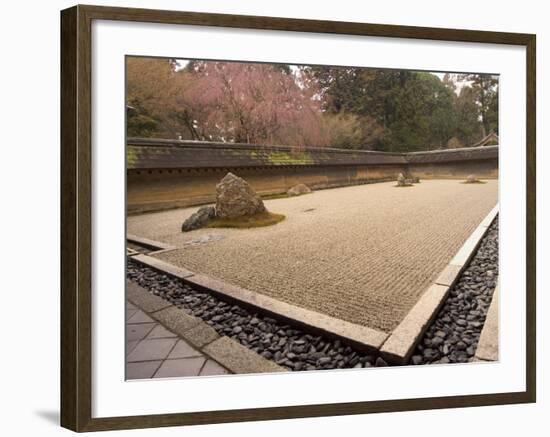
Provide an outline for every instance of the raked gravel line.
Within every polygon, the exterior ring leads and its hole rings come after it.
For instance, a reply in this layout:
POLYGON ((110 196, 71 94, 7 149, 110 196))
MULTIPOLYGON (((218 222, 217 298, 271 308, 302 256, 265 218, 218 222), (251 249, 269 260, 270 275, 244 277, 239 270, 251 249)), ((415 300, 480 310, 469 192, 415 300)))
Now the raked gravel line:
POLYGON ((391 332, 414 305, 427 287, 443 269, 470 234, 497 202, 499 181, 491 180, 484 184, 463 184, 456 180, 425 180, 413 187, 397 188, 393 182, 347 187, 320 191, 297 197, 265 201, 268 210, 287 215, 286 221, 270 227, 250 229, 202 229, 186 233, 181 232, 181 224, 197 208, 190 208, 128 217, 128 229, 130 233, 177 246, 176 250, 155 255, 168 262, 274 298, 282 301, 385 332, 391 332), (200 242, 196 244, 186 244, 190 241, 200 242))

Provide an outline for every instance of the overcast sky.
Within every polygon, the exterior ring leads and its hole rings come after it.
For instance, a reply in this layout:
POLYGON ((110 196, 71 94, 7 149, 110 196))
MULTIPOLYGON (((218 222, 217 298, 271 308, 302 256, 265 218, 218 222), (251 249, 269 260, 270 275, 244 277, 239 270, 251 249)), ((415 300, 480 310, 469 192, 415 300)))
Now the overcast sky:
MULTIPOLYGON (((178 66, 178 70, 181 69, 185 68, 185 67, 189 62, 189 60, 183 59, 178 59, 177 62, 178 66)), ((443 78, 446 73, 442 72, 429 72, 434 75, 435 75, 441 80, 443 80, 443 78)), ((457 95, 460 90, 465 84, 464 82, 456 82, 456 89, 457 95)), ((292 71, 296 71, 297 70, 297 66, 293 65, 289 65, 292 71)))

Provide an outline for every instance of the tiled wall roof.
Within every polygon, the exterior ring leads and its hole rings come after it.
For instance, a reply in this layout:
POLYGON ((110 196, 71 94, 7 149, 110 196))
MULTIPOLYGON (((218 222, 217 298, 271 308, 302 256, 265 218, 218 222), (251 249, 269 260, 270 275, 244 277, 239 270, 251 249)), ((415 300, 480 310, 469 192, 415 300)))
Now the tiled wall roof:
POLYGON ((311 148, 299 150, 286 146, 278 146, 268 147, 253 145, 223 143, 129 138, 127 144, 127 169, 173 169, 196 168, 235 168, 281 166, 311 166, 376 165, 418 163, 443 162, 484 159, 498 158, 498 146, 491 146, 424 152, 418 152, 406 154, 326 148, 311 148))

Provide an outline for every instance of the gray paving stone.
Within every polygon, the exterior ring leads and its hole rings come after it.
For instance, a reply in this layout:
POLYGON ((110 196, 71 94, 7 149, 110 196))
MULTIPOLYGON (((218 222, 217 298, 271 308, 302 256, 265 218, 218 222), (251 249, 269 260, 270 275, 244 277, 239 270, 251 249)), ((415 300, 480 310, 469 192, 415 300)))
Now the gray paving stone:
POLYGON ((152 294, 135 283, 127 280, 126 283, 126 298, 142 310, 148 313, 151 313, 170 306, 171 304, 165 300, 152 294))
POLYGON ((148 339, 155 338, 172 338, 177 337, 177 335, 168 330, 161 325, 160 324, 156 324, 156 325, 153 329, 147 336, 148 339))
POLYGON ((143 339, 152 331, 156 324, 157 323, 138 323, 134 324, 126 324, 126 341, 139 340, 143 339))
POLYGON ((408 361, 418 341, 428 325, 433 319, 439 308, 446 297, 449 290, 448 286, 434 284, 429 287, 421 298, 409 312, 384 344, 380 351, 384 359, 388 362, 403 364, 408 361))
POLYGON ((187 331, 201 322, 201 320, 184 312, 184 311, 174 306, 169 307, 153 313, 153 317, 163 324, 169 330, 181 336, 187 331))
POLYGON ((188 358, 169 360, 164 361, 154 376, 154 378, 171 377, 198 376, 205 361, 205 358, 201 357, 197 357, 195 358, 188 358))
POLYGON ((448 286, 452 286, 457 279, 461 272, 463 267, 456 265, 448 265, 440 274, 436 280, 435 279, 435 284, 448 286))
POLYGON ((185 332, 184 335, 185 339, 197 348, 201 348, 219 338, 219 334, 215 330, 215 329, 203 322, 199 323, 199 324, 185 332))
POLYGON ((175 339, 147 339, 141 341, 127 357, 127 362, 147 361, 160 360, 165 359, 171 351, 177 340, 175 339))
POLYGON ((167 359, 176 359, 193 357, 197 357, 203 355, 199 351, 194 348, 184 340, 179 340, 168 356, 167 359))
POLYGON ((498 311, 499 305, 499 287, 498 285, 494 292, 490 307, 480 336, 479 341, 475 355, 476 358, 486 361, 498 361, 499 357, 499 315, 498 311))
POLYGON ((204 365, 200 373, 200 377, 201 376, 224 375, 229 373, 229 371, 224 368, 214 361, 212 360, 207 360, 207 361, 204 365))
POLYGON ((159 367, 162 361, 152 361, 132 363, 126 363, 126 380, 137 379, 147 379, 152 378, 155 372, 159 367))
POLYGON ((131 324, 142 323, 149 323, 154 322, 154 320, 142 311, 138 310, 134 315, 127 320, 127 323, 131 324))
POLYGON ((238 374, 251 373, 282 372, 287 370, 284 368, 262 357, 253 351, 227 337, 220 337, 219 339, 211 343, 204 348, 204 352, 213 358, 218 362, 231 371, 238 374))
POLYGON ((130 308, 126 308, 125 313, 126 315, 125 320, 131 319, 130 318, 134 315, 135 315, 138 310, 134 308, 135 309, 130 308))
POLYGON ((132 352, 139 342, 139 340, 135 340, 131 341, 127 341, 126 344, 126 348, 125 352, 126 356, 131 352, 132 352))

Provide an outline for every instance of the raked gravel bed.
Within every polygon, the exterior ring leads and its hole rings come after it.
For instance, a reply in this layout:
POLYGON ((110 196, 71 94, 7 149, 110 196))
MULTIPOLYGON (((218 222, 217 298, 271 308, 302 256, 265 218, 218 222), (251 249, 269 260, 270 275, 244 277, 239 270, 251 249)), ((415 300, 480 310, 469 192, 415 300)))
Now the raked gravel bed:
POLYGON ((152 256, 181 268, 200 273, 283 302, 387 333, 392 332, 419 300, 438 272, 442 271, 465 241, 498 201, 498 180, 489 180, 482 184, 463 184, 457 180, 425 180, 411 188, 396 188, 394 182, 352 186, 318 191, 304 196, 266 200, 265 205, 269 211, 286 215, 286 219, 276 225, 249 229, 215 228, 198 229, 189 233, 181 231, 182 223, 196 208, 187 208, 128 217, 128 233, 172 245, 176 249, 152 256), (215 236, 218 240, 191 245, 190 242, 215 236))
MULTIPOLYGON (((152 293, 165 299, 188 313, 200 318, 213 327, 219 334, 230 337, 261 355, 290 370, 298 371, 328 369, 379 367, 388 365, 381 357, 360 352, 340 341, 306 333, 297 328, 231 303, 225 302, 203 290, 195 290, 180 280, 158 272, 134 261, 129 257, 127 263, 127 277, 152 293)), ((451 291, 443 307, 414 352, 410 364, 462 363, 472 360, 495 287, 498 275, 498 220, 496 219, 471 262, 451 291)))

